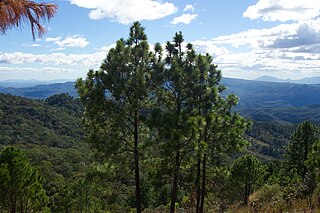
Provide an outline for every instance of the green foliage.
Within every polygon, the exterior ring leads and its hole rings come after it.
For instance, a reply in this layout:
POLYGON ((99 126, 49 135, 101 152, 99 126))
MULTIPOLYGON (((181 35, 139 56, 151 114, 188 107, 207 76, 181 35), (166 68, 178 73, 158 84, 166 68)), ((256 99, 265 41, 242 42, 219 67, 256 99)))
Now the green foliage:
MULTIPOLYGON (((272 102, 267 110, 257 107, 255 113, 264 121, 255 123, 244 138, 244 131, 251 127, 250 123, 234 111, 239 99, 234 95, 225 96, 225 87, 221 85, 221 72, 210 55, 197 54, 191 44, 184 45, 182 33, 176 33, 172 42, 167 42, 165 52, 158 42, 151 52, 143 27, 136 21, 130 29, 129 38, 118 40, 116 46, 110 50, 98 71, 89 70, 86 79, 77 81, 77 89, 80 96, 80 100, 65 94, 55 95, 44 100, 32 100, 0 94, 0 146, 11 144, 24 150, 38 170, 33 169, 30 164, 24 163, 25 157, 14 150, 15 155, 19 156, 14 168, 24 167, 24 169, 8 169, 8 160, 0 164, 0 186, 4 189, 0 194, 0 209, 8 210, 9 203, 6 194, 8 184, 18 188, 17 196, 25 195, 23 202, 35 212, 49 210, 41 207, 46 205, 54 212, 132 212, 175 211, 201 212, 210 211, 233 211, 240 198, 246 204, 250 201, 254 206, 250 210, 261 211, 281 211, 288 210, 288 206, 306 198, 310 201, 315 185, 312 173, 319 175, 319 145, 317 128, 309 122, 302 123, 292 135, 295 124, 284 122, 266 122, 271 114, 271 121, 282 119, 297 121, 289 116, 296 112, 309 116, 308 112, 299 112, 292 109, 287 113, 282 114, 282 109, 273 107, 279 103, 272 102), (232 163, 238 151, 242 150, 248 144, 247 140, 253 144, 248 155, 241 156, 232 163), (24 182, 28 178, 39 183, 28 188, 34 193, 29 193, 24 182), (281 159, 288 143, 287 162, 281 159), (266 162, 276 158, 265 166, 253 154, 266 162), (11 173, 15 173, 20 180, 9 178, 11 173), (90 146, 82 142, 84 134, 90 146), (83 126, 81 124, 81 113, 84 108, 83 126), (37 171, 47 179, 45 184, 37 171), (94 162, 89 147, 94 151, 94 162), (39 201, 42 194, 44 202, 39 201), (82 131, 84 125, 86 132, 82 131)), ((311 114, 315 113, 318 106, 314 106, 311 114)), ((243 212, 250 211, 248 206, 243 212)))
POLYGON ((231 180, 234 186, 239 192, 242 198, 245 205, 247 205, 249 196, 257 187, 261 186, 262 181, 265 173, 265 169, 261 162, 255 157, 249 154, 242 156, 235 160, 231 168, 231 180))
POLYGON ((51 106, 54 106, 66 109, 69 113, 74 114, 78 117, 82 115, 82 112, 83 108, 81 103, 79 99, 75 99, 75 98, 66 93, 61 93, 63 94, 56 94, 51 96, 46 99, 45 100, 46 103, 51 106))
POLYGON ((230 180, 230 172, 229 168, 225 167, 219 167, 213 166, 208 168, 207 176, 211 178, 208 178, 207 191, 208 195, 207 196, 207 204, 208 208, 211 208, 215 210, 215 212, 224 212, 232 202, 232 197, 234 197, 234 190, 229 180, 230 180))
POLYGON ((81 118, 75 116, 61 107, 52 107, 40 101, 36 101, 24 98, 16 97, 10 95, 0 94, 0 108, 3 113, 3 117, 0 121, 0 145, 27 144, 37 144, 46 145, 51 147, 68 148, 81 145, 81 141, 83 132, 81 122, 81 118))
POLYGON ((318 182, 320 181, 320 140, 317 140, 312 146, 312 147, 308 155, 308 159, 305 163, 307 164, 307 166, 310 170, 316 177, 318 182))
POLYGON ((40 212, 47 211, 46 206, 48 202, 48 198, 43 188, 44 180, 37 170, 32 167, 29 163, 25 155, 19 150, 12 147, 6 147, 0 154, 0 208, 1 212, 6 212, 8 211, 13 213, 18 212, 40 212))
POLYGON ((290 143, 288 145, 286 153, 286 157, 288 161, 288 164, 290 168, 295 168, 302 179, 308 172, 307 168, 305 165, 306 160, 307 162, 308 156, 313 144, 319 139, 319 131, 318 127, 313 124, 309 121, 306 121, 301 124, 298 127, 290 139, 290 143))
POLYGON ((263 155, 268 159, 270 158, 279 159, 283 158, 285 152, 285 148, 289 142, 289 138, 294 132, 296 125, 291 123, 271 121, 267 122, 258 121, 254 121, 251 129, 246 132, 249 137, 248 139, 252 145, 249 149, 256 153, 263 155))
MULTIPOLYGON (((102 64, 99 71, 94 72, 90 70, 85 80, 79 79, 77 82, 77 87, 81 100, 85 107, 84 122, 88 140, 92 147, 105 155, 105 158, 115 167, 125 167, 130 171, 132 164, 134 167, 134 172, 136 191, 136 203, 137 213, 141 212, 141 208, 142 202, 141 197, 140 174, 140 153, 146 138, 147 127, 144 124, 144 117, 146 112, 150 106, 153 90, 157 83, 157 72, 162 70, 162 65, 160 56, 161 52, 160 46, 156 45, 155 52, 150 51, 148 42, 143 28, 139 22, 135 22, 130 29, 129 37, 127 40, 121 39, 117 41, 116 47, 111 49, 102 64)), ((123 172, 123 168, 118 171, 123 172)))

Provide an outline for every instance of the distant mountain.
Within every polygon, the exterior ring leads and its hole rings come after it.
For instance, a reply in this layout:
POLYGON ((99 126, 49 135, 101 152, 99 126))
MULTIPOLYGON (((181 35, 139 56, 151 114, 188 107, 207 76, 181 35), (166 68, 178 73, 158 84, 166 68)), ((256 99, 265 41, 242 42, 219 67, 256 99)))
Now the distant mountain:
POLYGON ((75 87, 75 82, 67 82, 63 83, 58 83, 46 85, 38 85, 33 87, 19 88, 8 87, 8 88, 4 87, 0 87, 0 93, 10 94, 12 95, 30 98, 37 99, 44 99, 55 94, 66 93, 74 97, 78 97, 75 87))
POLYGON ((269 76, 262 76, 254 80, 257 81, 272 82, 283 83, 287 83, 304 84, 320 84, 320 76, 310 77, 305 78, 297 80, 285 79, 280 79, 275 77, 269 76))
POLYGON ((268 76, 263 76, 256 78, 255 81, 271 82, 284 83, 288 83, 292 80, 288 79, 287 80, 276 78, 277 77, 268 76))
POLYGON ((70 81, 70 80, 63 79, 51 80, 44 81, 36 80, 30 79, 32 80, 8 80, 0 81, 0 87, 7 87, 18 88, 33 87, 39 85, 47 85, 57 83, 62 83, 70 81))
MULTIPOLYGON (((237 95, 240 99, 238 108, 263 107, 267 107, 271 108, 276 107, 299 107, 320 104, 320 84, 304 84, 282 83, 247 80, 227 78, 223 78, 222 84, 229 88, 222 94, 225 95, 233 93, 237 95)), ((32 87, 22 88, 8 88, 0 87, 0 93, 4 93, 19 96, 36 99, 44 99, 55 94, 66 93, 74 97, 78 97, 75 87, 75 82, 67 82, 65 83, 58 83, 46 85, 40 85, 32 87)))
POLYGON ((239 107, 287 107, 291 106, 298 107, 312 105, 316 104, 320 104, 320 84, 315 85, 299 84, 287 83, 265 82, 260 81, 244 80, 228 78, 224 78, 221 83, 228 88, 225 94, 229 94, 232 93, 237 95, 240 99, 239 103, 239 107))

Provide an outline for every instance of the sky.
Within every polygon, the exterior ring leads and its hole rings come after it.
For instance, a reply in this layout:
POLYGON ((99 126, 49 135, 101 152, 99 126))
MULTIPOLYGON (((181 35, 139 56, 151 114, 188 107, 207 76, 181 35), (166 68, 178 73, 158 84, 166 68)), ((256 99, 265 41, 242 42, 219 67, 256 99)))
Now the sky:
POLYGON ((43 37, 33 40, 30 27, 27 22, 20 27, 8 31, 4 34, 0 34, 0 80, 27 80, 31 79, 44 80, 64 79, 73 80, 85 76, 89 69, 97 70, 108 52, 119 38, 128 38, 129 28, 134 21, 140 21, 145 28, 150 45, 157 42, 164 43, 171 40, 176 32, 182 31, 186 43, 192 43, 198 53, 208 53, 214 57, 213 61, 222 72, 222 76, 244 79, 254 79, 261 76, 266 75, 284 79, 300 79, 305 77, 320 76, 320 0, 192 0, 56 0, 50 1, 58 5, 58 13, 48 22, 44 22, 47 32, 43 37))

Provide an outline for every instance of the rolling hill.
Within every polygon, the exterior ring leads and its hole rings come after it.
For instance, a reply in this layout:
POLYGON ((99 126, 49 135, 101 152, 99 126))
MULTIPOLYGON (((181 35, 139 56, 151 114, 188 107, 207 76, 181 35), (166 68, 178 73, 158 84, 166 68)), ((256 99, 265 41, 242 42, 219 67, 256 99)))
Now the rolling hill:
MULTIPOLYGON (((236 94, 240 98, 239 105, 240 108, 263 107, 299 107, 320 104, 320 84, 310 85, 305 84, 283 83, 269 82, 246 80, 227 78, 223 78, 222 84, 229 88, 222 94, 225 95, 232 93, 236 94)), ((39 85, 32 87, 21 88, 5 87, 0 87, 0 92, 13 95, 35 99, 44 99, 54 94, 67 93, 74 97, 78 96, 73 82, 66 82, 64 83, 58 83, 46 85, 39 85)))

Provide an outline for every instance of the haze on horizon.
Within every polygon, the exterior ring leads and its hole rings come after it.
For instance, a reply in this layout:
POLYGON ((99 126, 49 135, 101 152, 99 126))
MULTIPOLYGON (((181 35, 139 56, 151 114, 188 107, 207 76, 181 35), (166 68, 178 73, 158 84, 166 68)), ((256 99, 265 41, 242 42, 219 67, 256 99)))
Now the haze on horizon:
POLYGON ((119 38, 127 38, 130 25, 134 21, 139 20, 145 28, 150 43, 159 42, 163 43, 172 38, 175 32, 182 31, 187 42, 191 42, 199 53, 210 53, 214 57, 214 61, 222 71, 224 77, 251 79, 266 75, 284 79, 297 79, 320 75, 320 5, 317 0, 298 1, 294 0, 274 0, 222 1, 189 0, 185 1, 171 0, 164 1, 148 0, 55 0, 59 7, 58 14, 45 26, 48 30, 47 34, 33 42, 29 26, 25 26, 20 29, 13 29, 0 36, 0 80, 21 79, 51 80, 56 79, 74 79, 85 76, 89 69, 98 69, 107 52, 119 38))

